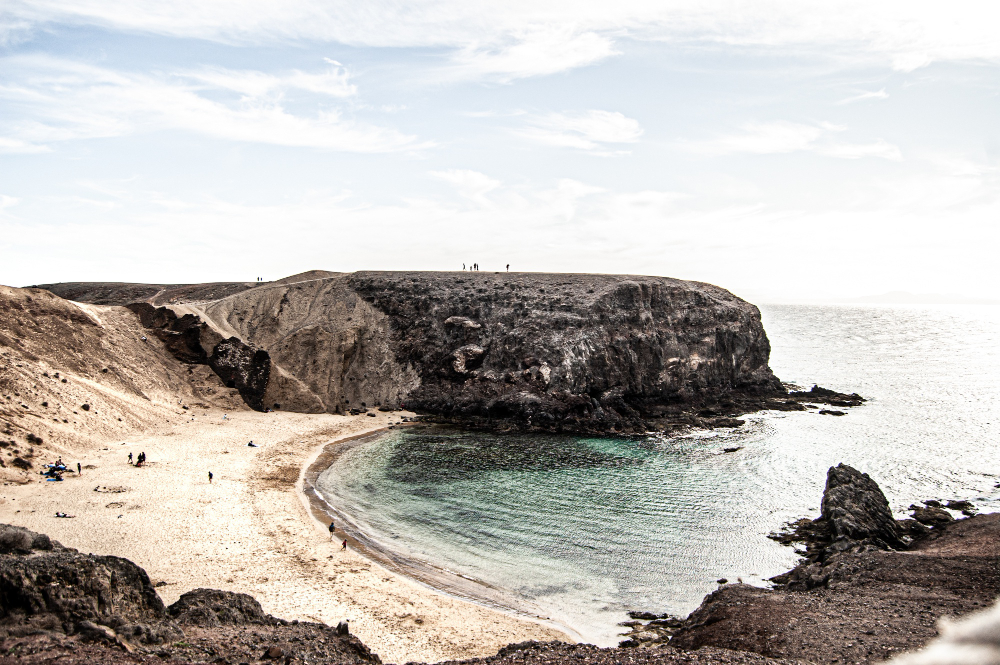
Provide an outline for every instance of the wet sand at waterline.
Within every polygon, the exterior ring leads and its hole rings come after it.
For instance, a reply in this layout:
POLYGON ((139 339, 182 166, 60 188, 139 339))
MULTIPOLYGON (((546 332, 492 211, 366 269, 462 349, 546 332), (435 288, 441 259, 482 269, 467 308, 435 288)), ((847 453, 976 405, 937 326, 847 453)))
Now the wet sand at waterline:
POLYGON ((302 491, 302 473, 329 443, 371 433, 401 419, 398 414, 378 413, 377 417, 247 412, 201 411, 194 421, 167 423, 156 431, 109 441, 63 457, 69 466, 84 464, 82 479, 67 473, 64 483, 33 481, 25 485, 9 484, 0 488, 0 520, 44 533, 81 552, 122 556, 145 568, 166 604, 190 590, 203 587, 250 593, 267 612, 283 618, 335 623, 349 618, 351 629, 386 662, 433 661, 491 655, 508 643, 529 640, 568 639, 556 629, 438 593, 405 577, 396 575, 351 550, 341 551, 342 531, 335 540, 311 513, 302 491), (129 453, 146 452, 148 464, 140 469, 127 463, 129 453), (74 515, 72 519, 55 518, 56 511, 74 515))

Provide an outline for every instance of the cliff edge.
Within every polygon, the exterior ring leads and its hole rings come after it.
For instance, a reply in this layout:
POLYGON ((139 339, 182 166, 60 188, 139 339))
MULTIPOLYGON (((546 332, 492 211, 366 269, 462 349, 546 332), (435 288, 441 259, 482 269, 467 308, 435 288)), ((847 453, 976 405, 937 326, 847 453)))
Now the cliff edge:
MULTIPOLYGON (((259 378, 249 404, 253 407, 338 413, 359 409, 404 407, 442 420, 489 428, 626 434, 690 425, 735 425, 734 416, 763 408, 802 409, 801 399, 787 393, 768 366, 770 347, 757 307, 721 288, 703 283, 648 276, 456 272, 363 272, 343 274, 314 271, 249 288, 241 284, 189 285, 182 287, 94 284, 46 285, 42 288, 82 300, 135 306, 134 298, 169 310, 182 318, 189 314, 216 339, 247 345, 240 353, 257 364, 243 372, 259 378)), ((851 406, 861 402, 856 396, 810 393, 807 400, 851 406)))

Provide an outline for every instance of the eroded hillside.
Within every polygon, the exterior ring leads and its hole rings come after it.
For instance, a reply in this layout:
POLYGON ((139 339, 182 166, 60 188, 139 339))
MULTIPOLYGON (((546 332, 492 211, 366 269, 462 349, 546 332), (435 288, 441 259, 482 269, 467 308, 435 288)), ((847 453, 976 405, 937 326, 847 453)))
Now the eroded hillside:
POLYGON ((20 289, 0 286, 0 477, 17 481, 36 473, 43 460, 112 438, 119 438, 169 420, 189 417, 189 411, 203 404, 233 409, 246 409, 235 390, 227 389, 208 367, 187 365, 177 360, 157 338, 147 335, 135 314, 123 307, 101 306, 70 302, 41 289, 20 289))

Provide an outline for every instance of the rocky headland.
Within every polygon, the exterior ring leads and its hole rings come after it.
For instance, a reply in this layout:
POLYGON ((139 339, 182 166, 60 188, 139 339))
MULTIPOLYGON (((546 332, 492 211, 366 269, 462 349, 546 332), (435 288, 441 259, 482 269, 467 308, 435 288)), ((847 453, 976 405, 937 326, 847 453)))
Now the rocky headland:
POLYGON ((182 363, 207 365, 254 410, 279 409, 308 413, 355 413, 367 409, 410 409, 436 421, 501 430, 631 434, 682 428, 739 426, 739 415, 762 409, 803 410, 821 404, 845 408, 863 403, 862 397, 823 390, 789 391, 768 368, 770 348, 757 307, 714 285, 649 276, 502 273, 364 272, 344 274, 313 271, 274 282, 255 284, 158 285, 83 283, 42 285, 52 293, 81 302, 128 306, 182 363))

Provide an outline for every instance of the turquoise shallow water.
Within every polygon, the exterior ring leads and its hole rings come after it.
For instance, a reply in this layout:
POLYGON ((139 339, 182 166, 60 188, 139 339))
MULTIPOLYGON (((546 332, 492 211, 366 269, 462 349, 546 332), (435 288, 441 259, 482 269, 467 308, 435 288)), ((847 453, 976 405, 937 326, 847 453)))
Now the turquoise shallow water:
POLYGON ((325 500, 379 547, 411 561, 424 561, 493 587, 502 601, 549 617, 585 640, 602 645, 614 644, 627 608, 687 614, 722 577, 758 584, 795 564, 795 553, 764 537, 792 518, 817 514, 827 467, 843 461, 869 473, 880 483, 896 511, 925 498, 973 498, 983 511, 997 510, 1000 468, 1000 307, 837 307, 775 306, 761 308, 773 348, 771 366, 782 380, 860 393, 871 400, 842 418, 811 413, 763 413, 751 415, 740 429, 630 440, 569 437, 512 437, 429 428, 398 430, 347 450, 316 482, 325 500), (737 453, 722 453, 729 446, 743 446, 737 453))

